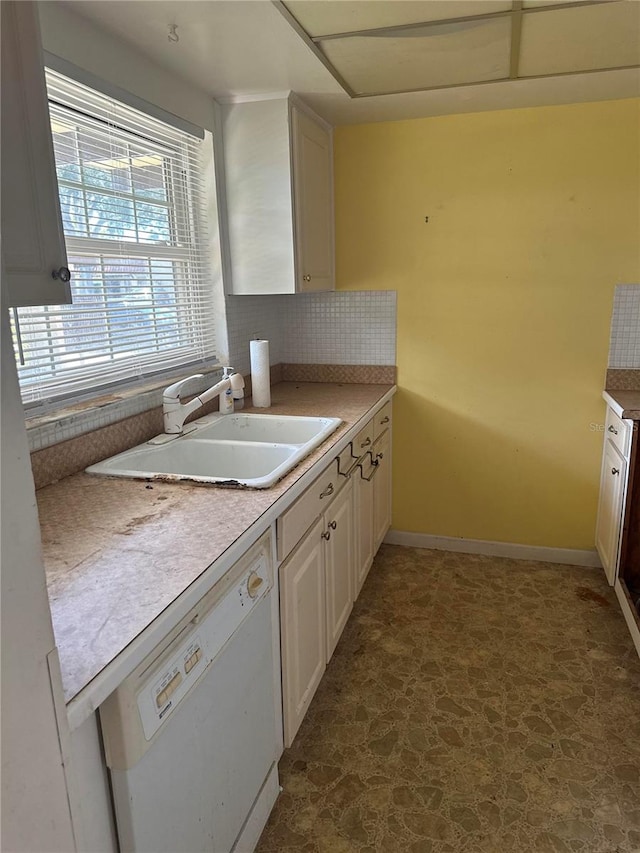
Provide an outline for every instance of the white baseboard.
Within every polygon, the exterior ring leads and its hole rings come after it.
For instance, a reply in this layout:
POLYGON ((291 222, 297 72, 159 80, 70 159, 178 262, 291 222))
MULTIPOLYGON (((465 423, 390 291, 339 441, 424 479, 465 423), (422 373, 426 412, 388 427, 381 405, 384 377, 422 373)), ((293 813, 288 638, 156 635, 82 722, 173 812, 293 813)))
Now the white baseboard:
POLYGON ((621 580, 617 578, 614 588, 617 597, 624 617, 630 632, 633 642, 640 657, 640 631, 636 620, 632 610, 632 606, 629 601, 623 588, 621 580))
POLYGON ((387 544, 402 545, 412 547, 509 558, 590 567, 601 568, 601 562, 595 549, 589 550, 568 549, 527 545, 512 543, 439 536, 390 529, 383 541, 387 544))

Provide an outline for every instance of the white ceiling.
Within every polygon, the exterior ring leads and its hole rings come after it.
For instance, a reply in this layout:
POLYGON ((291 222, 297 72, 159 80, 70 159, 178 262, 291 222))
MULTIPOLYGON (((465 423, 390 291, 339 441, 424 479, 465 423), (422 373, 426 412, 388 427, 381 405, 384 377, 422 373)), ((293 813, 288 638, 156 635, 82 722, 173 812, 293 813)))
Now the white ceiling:
MULTIPOLYGON (((482 38, 470 31, 474 50, 467 52, 468 62, 449 60, 447 80, 454 76, 457 88, 352 99, 273 4, 268 0, 70 0, 60 3, 128 43, 160 65, 220 100, 238 100, 294 90, 332 124, 393 120, 445 114, 640 96, 640 70, 632 69, 538 79, 464 85, 469 79, 482 80, 504 70, 505 59, 494 54, 495 38, 482 38), (178 44, 167 40, 169 25, 177 24, 178 44)), ((407 24, 504 10, 512 4, 503 0, 378 0, 374 3, 350 0, 293 0, 287 5, 303 18, 306 30, 316 36, 402 23, 407 24)), ((411 40, 361 38, 354 73, 364 86, 376 81, 379 54, 385 50, 400 88, 411 87, 411 80, 403 72, 404 62, 394 62, 395 42, 411 40)), ((548 50, 558 71, 579 67, 581 49, 560 10, 530 14, 530 19, 558 15, 553 43, 548 50)), ((540 52, 535 48, 535 23, 528 36, 523 28, 522 59, 537 73, 535 63, 540 52)), ((430 80, 443 69, 415 55, 422 78, 430 80)), ((336 55, 353 38, 325 42, 336 55)), ((585 31, 598 33, 597 18, 592 7, 585 31)), ((602 64, 608 65, 613 52, 604 45, 602 64)), ((622 0, 622 5, 640 8, 636 0, 622 0)), ((491 27, 500 26, 507 18, 497 18, 491 27)), ((539 5, 541 0, 527 0, 526 5, 539 5)))

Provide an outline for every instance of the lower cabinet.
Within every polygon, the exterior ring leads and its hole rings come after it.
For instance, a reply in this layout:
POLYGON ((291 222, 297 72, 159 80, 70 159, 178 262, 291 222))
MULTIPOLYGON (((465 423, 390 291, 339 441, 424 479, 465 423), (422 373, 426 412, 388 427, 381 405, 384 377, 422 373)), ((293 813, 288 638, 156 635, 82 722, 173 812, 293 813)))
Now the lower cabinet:
POLYGON ((321 536, 325 522, 320 518, 288 559, 280 566, 281 645, 283 692, 284 744, 290 746, 323 675, 327 659, 325 603, 324 542, 321 536))
POLYGON ((350 615, 353 604, 352 584, 353 546, 353 485, 349 480, 280 568, 281 622, 284 712, 284 745, 290 747, 350 615))
POLYGON ((354 538, 353 491, 352 482, 350 479, 324 514, 325 528, 321 534, 324 544, 325 573, 326 585, 326 636, 327 662, 330 660, 353 607, 353 592, 354 538))
POLYGON ((363 429, 337 459, 326 468, 300 497, 278 520, 278 555, 283 561, 280 566, 280 586, 284 743, 287 748, 291 745, 345 627, 378 548, 390 526, 391 516, 391 475, 390 408, 388 403, 363 429))
POLYGON ((354 482, 354 491, 355 537, 356 543, 354 569, 354 601, 358 597, 373 561, 374 555, 374 495, 373 471, 377 469, 371 465, 368 471, 366 466, 359 467, 353 476, 354 482))
POLYGON ((596 530, 596 547, 602 562, 607 579, 611 585, 615 584, 618 573, 620 549, 627 488, 630 449, 633 423, 620 417, 608 406, 605 423, 606 435, 604 442, 596 530))
POLYGON ((373 518, 374 552, 378 550, 391 524, 392 497, 391 492, 392 483, 391 478, 391 450, 390 433, 387 429, 376 441, 373 447, 372 456, 377 467, 374 476, 374 505, 373 518))
POLYGON ((616 579, 619 547, 623 513, 623 502, 626 483, 626 461, 619 453, 611 442, 607 440, 604 447, 596 531, 596 546, 602 562, 608 582, 613 585, 616 579))

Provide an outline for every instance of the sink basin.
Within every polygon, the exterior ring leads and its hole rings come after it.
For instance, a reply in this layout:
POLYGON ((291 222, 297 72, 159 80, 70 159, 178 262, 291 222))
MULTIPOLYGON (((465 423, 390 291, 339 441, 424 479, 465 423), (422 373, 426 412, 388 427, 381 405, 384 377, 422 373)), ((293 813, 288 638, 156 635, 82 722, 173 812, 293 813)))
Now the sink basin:
POLYGON ((328 418, 265 415, 259 414, 234 414, 225 416, 217 415, 208 417, 196 422, 196 431, 187 435, 186 438, 276 443, 302 445, 321 436, 322 440, 335 430, 340 421, 336 419, 328 418))
POLYGON ((164 435, 87 468, 88 473, 110 476, 143 479, 184 480, 220 485, 255 488, 268 488, 273 485, 301 461, 341 424, 340 418, 305 418, 248 414, 208 418, 196 423, 193 431, 176 438, 164 435))

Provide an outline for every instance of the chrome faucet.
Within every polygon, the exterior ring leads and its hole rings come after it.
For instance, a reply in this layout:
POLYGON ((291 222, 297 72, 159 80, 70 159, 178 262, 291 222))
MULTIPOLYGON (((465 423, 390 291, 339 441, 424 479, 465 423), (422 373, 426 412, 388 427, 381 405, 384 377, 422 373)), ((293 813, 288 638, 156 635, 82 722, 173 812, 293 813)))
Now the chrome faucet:
MULTIPOLYGON (((233 374, 223 379, 185 404, 181 403, 180 396, 183 386, 192 380, 203 378, 203 374, 196 374, 178 381, 167 387, 163 393, 163 416, 165 433, 179 435, 184 432, 184 423, 187 417, 216 396, 225 392, 237 384, 236 376, 242 380, 241 374, 233 374)), ((223 368, 228 372, 234 368, 223 368)))

